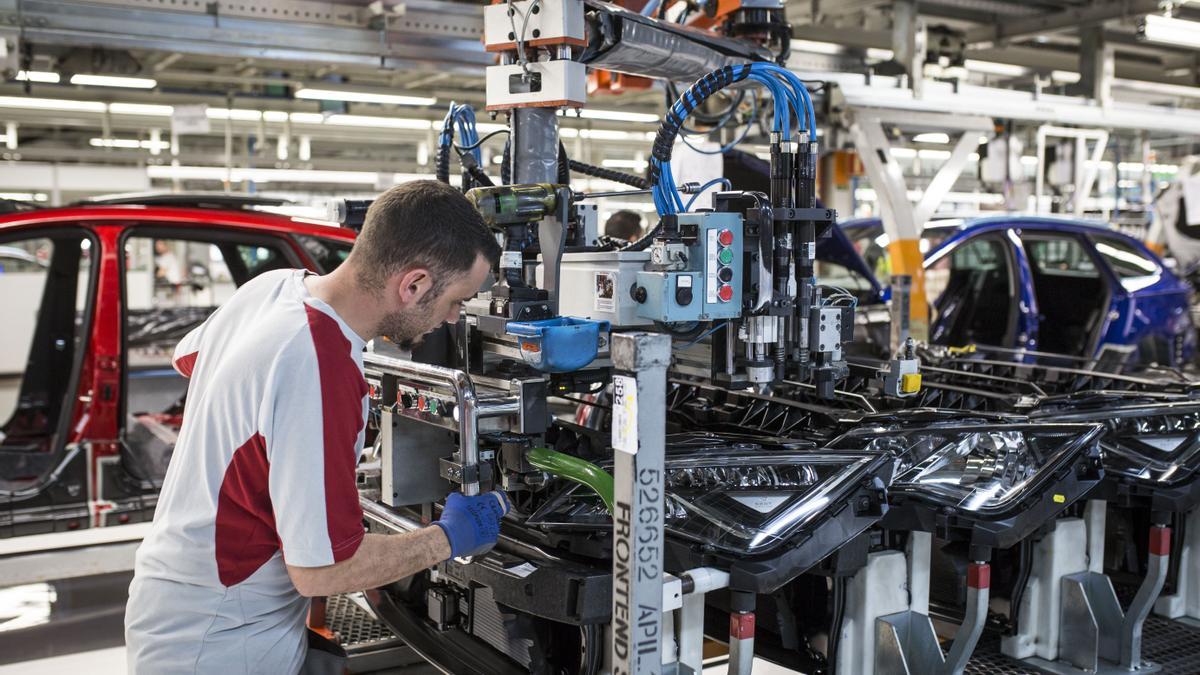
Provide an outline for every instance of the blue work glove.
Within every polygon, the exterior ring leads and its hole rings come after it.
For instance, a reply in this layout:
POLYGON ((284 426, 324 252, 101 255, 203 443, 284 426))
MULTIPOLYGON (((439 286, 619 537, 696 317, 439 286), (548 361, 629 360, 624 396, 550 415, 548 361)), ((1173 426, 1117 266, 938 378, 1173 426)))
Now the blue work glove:
POLYGON ((450 544, 452 557, 456 558, 478 555, 487 551, 497 542, 500 526, 500 521, 510 508, 509 503, 503 492, 496 491, 474 496, 466 496, 457 492, 450 492, 440 518, 434 524, 442 528, 450 544))

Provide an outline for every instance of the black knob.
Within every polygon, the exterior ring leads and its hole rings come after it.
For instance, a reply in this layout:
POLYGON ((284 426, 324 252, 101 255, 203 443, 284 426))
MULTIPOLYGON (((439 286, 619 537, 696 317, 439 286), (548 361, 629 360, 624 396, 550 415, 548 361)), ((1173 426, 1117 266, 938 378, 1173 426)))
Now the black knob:
POLYGON ((675 300, 679 306, 689 306, 693 299, 693 292, 691 287, 677 287, 675 293, 675 300))
POLYGON ((631 288, 630 295, 639 304, 643 303, 647 300, 648 294, 645 288, 635 284, 631 288))

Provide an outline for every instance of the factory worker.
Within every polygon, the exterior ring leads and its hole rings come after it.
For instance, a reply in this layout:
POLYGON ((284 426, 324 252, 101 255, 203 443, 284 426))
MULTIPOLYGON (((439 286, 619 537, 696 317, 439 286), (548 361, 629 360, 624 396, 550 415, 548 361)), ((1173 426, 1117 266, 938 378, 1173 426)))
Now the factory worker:
POLYGON ((138 551, 126 614, 126 638, 130 673, 291 673, 319 671, 325 657, 310 649, 305 620, 310 597, 382 587, 452 557, 480 554, 494 544, 508 504, 502 494, 450 495, 440 520, 422 530, 396 535, 364 534, 354 472, 363 446, 368 399, 361 355, 366 342, 380 335, 407 346, 444 323, 458 321, 461 305, 476 294, 501 250, 468 199, 450 186, 433 181, 414 181, 392 188, 373 203, 351 254, 337 270, 323 277, 303 270, 272 270, 252 280, 178 344, 174 367, 190 380, 182 429, 163 485, 151 531, 138 551))

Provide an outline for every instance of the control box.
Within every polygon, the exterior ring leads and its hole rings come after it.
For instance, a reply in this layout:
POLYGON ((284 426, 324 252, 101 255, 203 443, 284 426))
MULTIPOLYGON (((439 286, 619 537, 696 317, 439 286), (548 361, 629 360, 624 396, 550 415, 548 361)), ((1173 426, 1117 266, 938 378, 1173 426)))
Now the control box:
POLYGON ((662 322, 708 321, 737 318, 742 314, 743 280, 743 223, 741 214, 716 212, 678 214, 677 219, 679 232, 686 249, 686 256, 675 262, 682 268, 639 272, 636 283, 643 290, 636 291, 636 296, 643 299, 636 312, 641 318, 662 322))
MULTIPOLYGON (((559 315, 607 321, 614 327, 634 327, 651 325, 652 321, 638 316, 639 306, 633 295, 638 273, 643 270, 651 258, 647 251, 568 252, 562 256, 559 274, 559 287, 566 290, 559 299, 559 315)), ((540 256, 536 272, 536 283, 540 288, 543 284, 544 270, 540 256)))

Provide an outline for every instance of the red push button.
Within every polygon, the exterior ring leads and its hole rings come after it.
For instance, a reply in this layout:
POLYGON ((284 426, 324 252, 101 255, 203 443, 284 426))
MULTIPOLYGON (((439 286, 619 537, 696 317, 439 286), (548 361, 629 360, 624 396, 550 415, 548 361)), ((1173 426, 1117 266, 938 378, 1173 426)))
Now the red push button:
POLYGON ((725 302, 731 301, 733 297, 733 289, 731 285, 723 284, 717 289, 717 295, 720 301, 725 302))
POLYGON ((723 229, 719 231, 717 239, 719 244, 722 246, 730 246, 733 242, 733 233, 728 229, 723 229))

